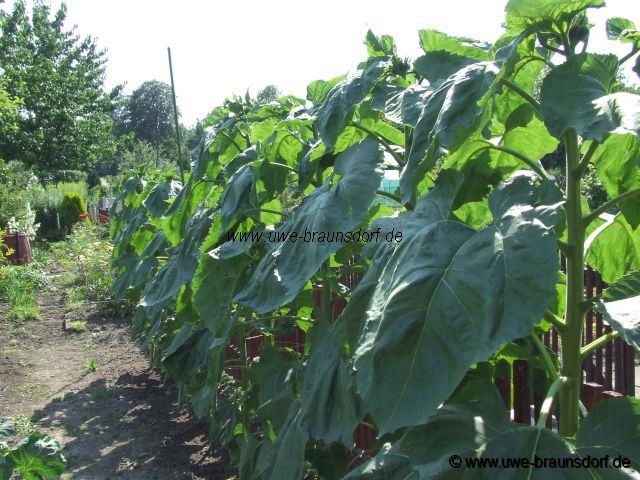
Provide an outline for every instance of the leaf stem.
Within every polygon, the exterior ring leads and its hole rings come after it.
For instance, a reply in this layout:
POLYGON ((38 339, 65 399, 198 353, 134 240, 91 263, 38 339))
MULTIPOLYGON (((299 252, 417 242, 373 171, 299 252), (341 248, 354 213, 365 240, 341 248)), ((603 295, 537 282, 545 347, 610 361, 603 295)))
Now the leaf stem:
POLYGON ((363 131, 375 137, 384 147, 388 152, 396 161, 401 168, 404 167, 404 161, 401 156, 399 156, 397 152, 394 151, 389 143, 379 135, 375 132, 357 122, 351 122, 350 125, 363 131))
POLYGON ((501 78, 500 81, 502 84, 512 90, 526 100, 535 108, 539 111, 540 109, 540 103, 532 96, 520 87, 507 79, 501 78))
POLYGON ((552 323, 555 328, 560 332, 561 332, 565 329, 566 325, 562 319, 551 312, 551 311, 547 310, 543 315, 543 317, 551 323, 552 323))
POLYGON ((529 337, 540 353, 547 372, 552 380, 556 380, 559 376, 557 369, 550 356, 548 351, 546 347, 539 337, 535 333, 531 333, 529 337))
POLYGON ((602 205, 589 214, 584 217, 583 222, 585 228, 587 226, 601 214, 605 212, 617 204, 623 201, 636 196, 640 195, 640 187, 633 189, 628 191, 606 202, 602 205))
POLYGON ((219 132, 226 138, 236 147, 239 152, 242 152, 243 150, 233 138, 229 136, 226 132, 222 131, 219 132))
POLYGON ((388 198, 400 204, 402 203, 400 198, 395 195, 391 193, 380 190, 379 189, 376 193, 376 195, 377 195, 388 198))
POLYGON ((515 157, 525 163, 541 177, 548 180, 550 179, 549 175, 539 163, 531 159, 517 151, 505 146, 489 144, 481 149, 492 149, 500 151, 506 153, 515 157))
POLYGON ((581 349, 581 357, 583 361, 586 358, 593 352, 598 349, 602 347, 619 336, 618 331, 612 331, 598 338, 581 349))
POLYGON ((640 52, 640 47, 638 44, 634 44, 632 48, 631 52, 630 52, 619 60, 619 66, 621 65, 633 57, 639 50, 640 52))
POLYGON ((594 140, 589 146, 586 153, 583 156, 576 169, 574 173, 581 177, 589 164, 592 157, 600 143, 594 140))
POLYGON ((563 385, 568 382, 567 378, 562 376, 555 379, 551 385, 547 393, 541 408, 539 418, 537 424, 538 427, 543 427, 546 425, 548 416, 551 410, 553 400, 555 396, 563 385))

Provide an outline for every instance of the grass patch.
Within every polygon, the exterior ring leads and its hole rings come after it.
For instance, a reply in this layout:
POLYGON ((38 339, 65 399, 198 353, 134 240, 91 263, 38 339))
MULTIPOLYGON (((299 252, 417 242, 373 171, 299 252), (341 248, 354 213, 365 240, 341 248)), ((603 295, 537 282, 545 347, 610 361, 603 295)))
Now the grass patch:
POLYGON ((85 332, 87 329, 87 321, 72 321, 74 322, 69 322, 67 325, 67 331, 79 333, 85 332))
POLYGON ((7 315, 7 319, 15 321, 19 321, 40 320, 41 316, 34 296, 30 294, 23 293, 19 293, 10 300, 11 307, 7 315))
POLYGON ((83 366, 86 374, 91 373, 98 371, 99 365, 97 361, 93 359, 87 359, 83 362, 83 366))
POLYGON ((27 384, 16 387, 16 392, 26 399, 30 400, 34 400, 45 399, 49 396, 51 392, 49 386, 42 384, 27 384))
MULTIPOLYGON (((20 327, 16 327, 10 326, 8 330, 8 336, 13 339, 20 338, 24 338, 37 339, 38 337, 32 333, 32 331, 24 326, 20 327)), ((17 345, 18 343, 16 339, 17 345)))
POLYGON ((65 289, 66 298, 64 311, 67 313, 77 310, 83 307, 87 300, 87 296, 85 290, 82 286, 77 286, 65 289))

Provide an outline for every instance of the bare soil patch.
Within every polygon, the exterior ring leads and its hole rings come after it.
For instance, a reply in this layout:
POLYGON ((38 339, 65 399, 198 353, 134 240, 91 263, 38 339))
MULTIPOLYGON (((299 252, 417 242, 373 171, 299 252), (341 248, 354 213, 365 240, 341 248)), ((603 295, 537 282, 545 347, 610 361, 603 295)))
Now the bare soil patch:
POLYGON ((55 438, 63 444, 68 463, 65 479, 231 479, 235 477, 223 452, 212 451, 207 444, 207 425, 194 419, 187 410, 177 406, 177 388, 163 382, 159 372, 149 368, 147 360, 132 335, 127 318, 105 316, 90 306, 66 314, 64 295, 52 289, 41 292, 38 299, 42 320, 23 322, 9 321, 6 317, 7 305, 0 304, 0 416, 29 419, 34 428, 55 438), (86 322, 86 331, 73 333, 64 330, 64 321, 71 322, 86 322))

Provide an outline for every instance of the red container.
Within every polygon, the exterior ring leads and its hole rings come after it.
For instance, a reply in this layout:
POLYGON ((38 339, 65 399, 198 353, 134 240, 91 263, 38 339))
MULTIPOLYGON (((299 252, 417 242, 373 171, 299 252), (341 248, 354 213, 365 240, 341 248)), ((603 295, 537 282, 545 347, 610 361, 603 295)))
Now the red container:
POLYGON ((23 233, 18 233, 14 234, 7 234, 3 236, 3 242, 7 249, 13 250, 11 254, 6 256, 7 260, 24 265, 31 263, 32 253, 28 236, 23 233))

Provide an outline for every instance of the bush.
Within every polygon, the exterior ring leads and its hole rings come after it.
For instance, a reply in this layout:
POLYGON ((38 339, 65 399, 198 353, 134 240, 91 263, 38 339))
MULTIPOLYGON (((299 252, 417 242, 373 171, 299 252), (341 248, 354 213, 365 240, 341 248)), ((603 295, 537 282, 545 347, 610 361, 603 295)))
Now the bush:
POLYGON ((69 231, 72 225, 78 222, 81 214, 86 212, 86 205, 80 195, 76 193, 66 193, 60 204, 59 209, 60 220, 63 227, 69 231))

